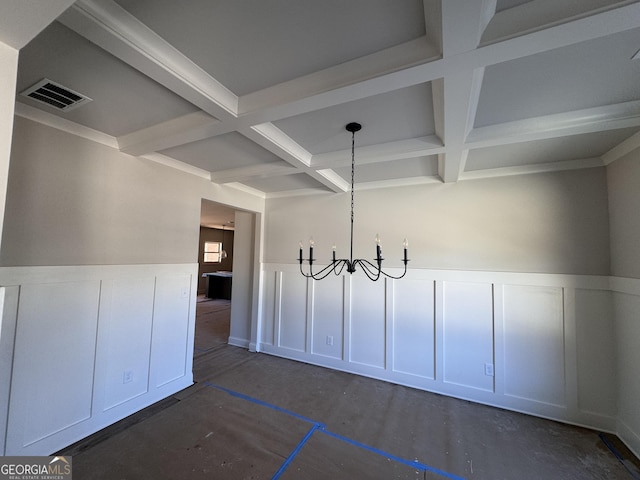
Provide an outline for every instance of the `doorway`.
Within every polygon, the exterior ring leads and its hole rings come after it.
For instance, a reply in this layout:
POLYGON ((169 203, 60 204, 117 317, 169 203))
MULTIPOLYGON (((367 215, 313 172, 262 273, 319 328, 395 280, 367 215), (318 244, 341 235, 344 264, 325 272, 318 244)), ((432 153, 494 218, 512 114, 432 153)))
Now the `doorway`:
POLYGON ((229 342, 231 318, 231 284, 233 273, 233 261, 235 229, 235 209, 218 203, 203 199, 201 205, 198 264, 199 263, 194 346, 194 358, 207 353, 229 342))

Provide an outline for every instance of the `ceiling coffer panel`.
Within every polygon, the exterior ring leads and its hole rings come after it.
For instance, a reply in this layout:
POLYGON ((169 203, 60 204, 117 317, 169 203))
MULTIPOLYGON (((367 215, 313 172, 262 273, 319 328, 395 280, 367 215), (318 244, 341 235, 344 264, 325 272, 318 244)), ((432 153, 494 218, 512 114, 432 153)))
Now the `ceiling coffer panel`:
POLYGON ((82 94, 68 88, 62 85, 45 78, 20 93, 22 95, 28 97, 36 101, 50 106, 58 110, 67 112, 93 100, 82 94))

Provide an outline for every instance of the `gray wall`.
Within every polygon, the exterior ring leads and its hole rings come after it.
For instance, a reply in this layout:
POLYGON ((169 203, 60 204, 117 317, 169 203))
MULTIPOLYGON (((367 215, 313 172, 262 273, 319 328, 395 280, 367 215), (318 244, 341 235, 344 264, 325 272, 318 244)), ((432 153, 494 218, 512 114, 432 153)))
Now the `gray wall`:
MULTIPOLYGON (((609 275, 609 243, 606 176, 604 167, 584 170, 507 177, 461 182, 453 185, 433 184, 395 188, 355 191, 355 239, 354 256, 372 259, 375 253, 373 238, 378 232, 382 239, 384 256, 389 266, 399 266, 404 236, 409 240, 410 267, 419 268, 609 275)), ((337 257, 348 256, 349 230, 349 195, 267 199, 265 262, 293 263, 298 255, 298 241, 303 240, 306 259, 309 235, 313 236, 316 243, 315 257, 320 262, 330 259, 332 243, 337 243, 337 257)))
POLYGON ((640 215, 638 211, 640 204, 640 150, 636 150, 608 166, 607 170, 609 197, 610 225, 611 235, 611 272, 614 276, 633 278, 640 278, 640 255, 637 248, 640 243, 640 215))
POLYGON ((16 117, 14 132, 0 266, 172 263, 195 263, 197 258, 201 198, 195 177, 140 159, 124 155, 112 149, 21 118, 16 117))

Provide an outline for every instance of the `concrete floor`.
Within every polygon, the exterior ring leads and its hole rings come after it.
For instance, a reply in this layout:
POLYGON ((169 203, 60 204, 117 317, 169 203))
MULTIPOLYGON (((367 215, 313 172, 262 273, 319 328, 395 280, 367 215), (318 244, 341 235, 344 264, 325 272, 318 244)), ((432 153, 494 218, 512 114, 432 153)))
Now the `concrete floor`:
MULTIPOLYGON (((243 349, 213 342, 210 346, 202 344, 194 359, 196 385, 60 453, 73 455, 74 479, 87 479, 318 479, 395 478, 402 479, 502 479, 627 480, 635 478, 611 452, 596 432, 353 375, 262 354, 250 353, 243 349)), ((626 459, 637 462, 621 445, 615 444, 626 459)))

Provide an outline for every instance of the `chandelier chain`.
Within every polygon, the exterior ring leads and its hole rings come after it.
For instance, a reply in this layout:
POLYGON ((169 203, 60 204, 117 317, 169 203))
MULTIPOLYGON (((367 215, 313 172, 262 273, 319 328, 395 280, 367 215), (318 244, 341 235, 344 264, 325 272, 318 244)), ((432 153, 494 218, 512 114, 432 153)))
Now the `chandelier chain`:
POLYGON ((354 194, 355 160, 355 132, 350 132, 352 133, 351 170, 351 207, 350 230, 350 260, 353 260, 353 236, 354 214, 354 194))

